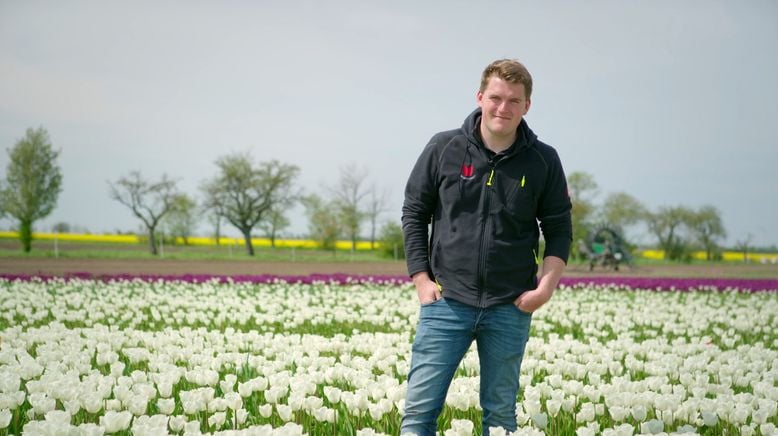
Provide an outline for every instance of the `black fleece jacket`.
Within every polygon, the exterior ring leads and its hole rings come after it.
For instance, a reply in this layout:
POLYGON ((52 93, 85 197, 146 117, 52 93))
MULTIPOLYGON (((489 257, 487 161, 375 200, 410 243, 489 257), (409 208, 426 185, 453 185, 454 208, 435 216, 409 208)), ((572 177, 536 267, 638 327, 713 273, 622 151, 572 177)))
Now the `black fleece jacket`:
POLYGON ((523 292, 537 286, 539 223, 546 243, 544 257, 555 256, 567 261, 572 237, 571 208, 564 171, 555 149, 537 139, 524 120, 518 125, 516 142, 504 152, 495 154, 485 147, 479 133, 482 110, 478 109, 467 117, 462 128, 435 134, 422 152, 407 182, 402 213, 402 220, 409 275, 426 270, 442 289, 444 296, 473 306, 484 307, 510 302, 523 292), (431 238, 427 230, 430 222, 432 231, 431 238))

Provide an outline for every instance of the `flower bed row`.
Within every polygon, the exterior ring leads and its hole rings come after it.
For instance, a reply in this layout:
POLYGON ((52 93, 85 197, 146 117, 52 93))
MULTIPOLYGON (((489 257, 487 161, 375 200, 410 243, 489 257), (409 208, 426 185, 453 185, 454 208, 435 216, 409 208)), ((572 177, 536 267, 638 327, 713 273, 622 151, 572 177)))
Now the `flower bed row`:
MULTIPOLYGON (((19 274, 0 274, 0 279, 30 281, 30 280, 77 279, 108 281, 139 280, 148 282, 167 281, 194 283, 216 282, 221 283, 249 283, 258 284, 279 283, 312 284, 322 283, 343 285, 362 284, 404 285, 410 282, 408 276, 386 275, 357 275, 344 273, 299 275, 274 275, 270 274, 252 275, 235 275, 231 276, 199 274, 161 275, 143 274, 139 275, 123 274, 94 274, 86 272, 66 273, 62 276, 19 274)), ((593 277, 562 277, 560 285, 575 288, 594 286, 603 287, 668 291, 705 291, 744 292, 778 292, 778 279, 689 278, 630 277, 591 276, 593 277)))

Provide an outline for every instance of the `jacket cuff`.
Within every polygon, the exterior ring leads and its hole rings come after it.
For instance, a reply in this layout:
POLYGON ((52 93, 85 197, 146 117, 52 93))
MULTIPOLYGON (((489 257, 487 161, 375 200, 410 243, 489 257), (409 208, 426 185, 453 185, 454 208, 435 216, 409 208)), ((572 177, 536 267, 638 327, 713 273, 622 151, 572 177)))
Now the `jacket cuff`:
POLYGON ((544 257, 550 256, 554 256, 559 258, 563 260, 567 264, 570 252, 571 240, 565 238, 563 239, 547 240, 544 252, 544 257))

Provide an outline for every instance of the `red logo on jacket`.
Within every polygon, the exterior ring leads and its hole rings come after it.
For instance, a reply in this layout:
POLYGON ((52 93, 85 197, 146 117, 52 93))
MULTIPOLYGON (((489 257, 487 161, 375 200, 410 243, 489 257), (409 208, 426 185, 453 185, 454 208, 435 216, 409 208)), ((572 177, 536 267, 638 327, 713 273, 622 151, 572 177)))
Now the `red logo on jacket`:
POLYGON ((466 165, 468 164, 463 164, 461 168, 461 178, 466 179, 472 179, 474 176, 474 168, 472 164, 466 165))

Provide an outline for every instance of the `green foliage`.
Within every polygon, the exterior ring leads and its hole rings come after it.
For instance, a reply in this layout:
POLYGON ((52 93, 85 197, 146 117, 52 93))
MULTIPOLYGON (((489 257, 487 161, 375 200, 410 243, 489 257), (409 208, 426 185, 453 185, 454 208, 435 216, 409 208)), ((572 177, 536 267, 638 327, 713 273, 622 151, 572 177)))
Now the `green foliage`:
POLYGON ((673 207, 660 207, 657 212, 649 214, 648 221, 648 227, 657 239, 659 246, 665 253, 666 259, 679 261, 683 260, 690 259, 691 244, 688 235, 688 230, 691 226, 694 213, 692 210, 684 206, 677 206, 673 207))
MULTIPOLYGON (((598 187, 592 175, 584 172, 573 172, 567 176, 568 187, 570 194, 572 205, 572 214, 573 242, 585 241, 594 224, 594 218, 596 210, 593 199, 596 195, 598 187)), ((579 244, 575 242, 572 246, 572 258, 580 258, 582 254, 578 249, 579 244)))
POLYGON ((216 162, 219 172, 216 177, 203 183, 201 189, 205 196, 204 207, 214 211, 241 232, 246 242, 246 248, 249 255, 254 255, 254 249, 251 240, 251 235, 253 228, 266 218, 274 206, 278 207, 279 203, 289 201, 293 191, 293 184, 299 171, 298 166, 282 163, 275 160, 255 164, 249 154, 237 153, 221 157, 216 162))
POLYGON ((338 238, 343 232, 343 226, 339 214, 337 201, 326 201, 315 194, 307 196, 302 199, 309 221, 309 228, 310 236, 313 240, 317 241, 322 249, 331 250, 334 256, 336 252, 336 243, 338 238))
POLYGON ((714 260, 721 257, 720 250, 717 241, 727 235, 718 209, 713 206, 707 205, 702 207, 690 216, 690 225, 692 234, 696 241, 706 253, 706 260, 714 260))
POLYGON ((191 197, 185 194, 180 194, 174 198, 173 206, 169 212, 164 218, 168 232, 168 236, 172 238, 173 243, 178 236, 182 238, 185 246, 189 244, 188 239, 193 233, 197 224, 197 216, 198 206, 195 200, 191 197))
POLYGON ((0 188, 0 216, 9 215, 18 221, 20 240, 24 252, 30 252, 31 248, 33 226, 35 222, 49 215, 56 206, 58 196, 61 191, 62 175, 57 162, 60 152, 53 149, 48 133, 45 128, 41 127, 37 129, 27 129, 25 137, 19 140, 9 152, 10 161, 7 167, 6 181, 0 188))
POLYGON ((616 192, 608 195, 602 205, 601 210, 602 221, 609 227, 617 231, 623 236, 625 228, 643 221, 647 215, 647 210, 638 200, 629 194, 622 192, 616 192))
POLYGON ((385 223, 380 232, 381 250, 384 256, 396 259, 405 259, 404 242, 404 238, 401 225, 393 220, 385 223))

